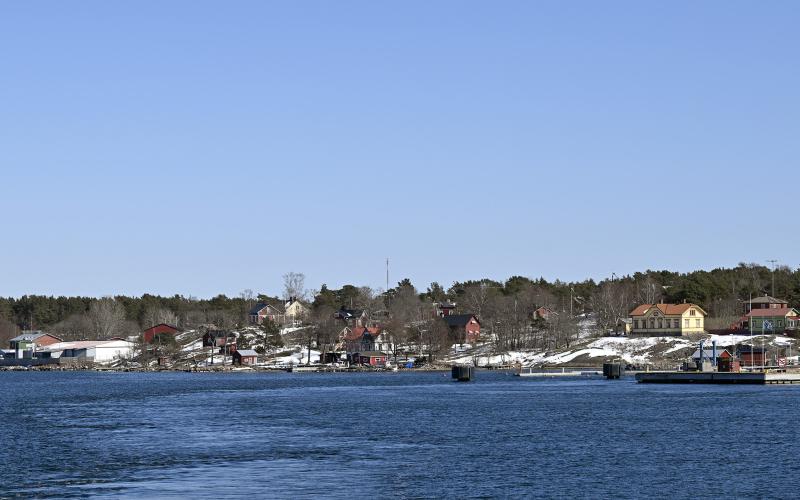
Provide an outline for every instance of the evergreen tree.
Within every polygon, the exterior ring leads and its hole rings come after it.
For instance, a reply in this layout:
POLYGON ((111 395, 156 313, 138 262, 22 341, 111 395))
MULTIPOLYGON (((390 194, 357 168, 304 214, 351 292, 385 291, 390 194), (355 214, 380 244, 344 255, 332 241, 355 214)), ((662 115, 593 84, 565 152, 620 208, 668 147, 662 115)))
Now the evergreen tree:
POLYGON ((284 346, 284 343, 280 333, 280 329, 279 325, 267 317, 264 320, 261 326, 261 332, 259 340, 262 345, 257 347, 256 346, 256 351, 263 354, 274 348, 280 348, 284 346))

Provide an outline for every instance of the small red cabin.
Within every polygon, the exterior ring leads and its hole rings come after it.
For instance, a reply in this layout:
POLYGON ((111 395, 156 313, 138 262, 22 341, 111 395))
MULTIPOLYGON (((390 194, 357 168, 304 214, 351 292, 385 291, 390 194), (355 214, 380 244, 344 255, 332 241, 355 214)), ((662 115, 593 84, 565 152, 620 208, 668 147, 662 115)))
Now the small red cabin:
POLYGON ((244 365, 255 365, 257 362, 258 355, 256 351, 252 350, 237 350, 232 354, 233 364, 244 365))
POLYGON ((356 353, 355 357, 355 361, 357 364, 373 366, 385 366, 387 361, 387 354, 377 351, 366 351, 364 352, 356 353))
POLYGON ((162 324, 155 325, 147 329, 143 333, 143 339, 145 343, 152 343, 154 339, 157 335, 169 335, 174 336, 181 331, 173 326, 166 324, 162 323, 162 324))

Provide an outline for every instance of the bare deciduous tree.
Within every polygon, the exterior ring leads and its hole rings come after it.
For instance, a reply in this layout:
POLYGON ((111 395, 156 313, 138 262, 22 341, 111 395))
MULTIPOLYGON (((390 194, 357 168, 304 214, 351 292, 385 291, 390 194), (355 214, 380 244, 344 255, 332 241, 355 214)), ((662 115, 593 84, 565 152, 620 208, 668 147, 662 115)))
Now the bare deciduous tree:
POLYGON ((305 276, 303 273, 289 272, 283 275, 284 289, 284 298, 287 299, 294 297, 299 299, 305 297, 305 276))
POLYGON ((74 314, 53 326, 51 331, 65 340, 75 340, 86 339, 93 335, 94 328, 93 323, 90 317, 86 314, 74 314))
POLYGON ((124 325, 126 317, 123 305, 110 297, 106 297, 93 302, 90 307, 89 315, 95 334, 98 338, 108 338, 116 335, 124 325))
POLYGON ((14 338, 15 336, 19 335, 19 328, 14 324, 6 319, 0 318, 0 343, 5 346, 7 346, 10 339, 14 338))
POLYGON ((484 286, 484 284, 473 284, 465 287, 462 299, 463 305, 466 310, 480 317, 484 317, 484 309, 486 306, 491 294, 496 294, 497 292, 495 288, 484 286))
POLYGON ((635 286, 631 282, 613 281, 603 281, 590 299, 590 306, 596 315, 597 327, 603 332, 616 327, 620 320, 628 317, 631 310, 637 305, 635 286))
POLYGON ((162 323, 178 327, 178 319, 176 314, 170 310, 165 308, 152 306, 148 308, 145 312, 143 319, 146 327, 157 325, 162 323))

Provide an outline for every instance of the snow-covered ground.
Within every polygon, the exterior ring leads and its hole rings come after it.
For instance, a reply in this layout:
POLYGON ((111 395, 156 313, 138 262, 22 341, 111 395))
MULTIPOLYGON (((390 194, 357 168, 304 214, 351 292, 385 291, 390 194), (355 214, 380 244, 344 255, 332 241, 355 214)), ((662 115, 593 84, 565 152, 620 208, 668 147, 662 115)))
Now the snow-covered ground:
MULTIPOLYGON (((571 364, 596 365, 608 360, 618 360, 637 365, 676 363, 686 359, 699 347, 699 340, 682 337, 601 337, 592 339, 587 339, 572 346, 555 352, 529 351, 513 351, 501 353, 493 353, 490 346, 477 347, 466 352, 457 352, 445 360, 453 363, 476 364, 480 366, 518 364, 525 366, 553 366, 571 364)), ((795 347, 795 340, 781 336, 708 335, 703 337, 705 348, 711 348, 712 341, 716 341, 717 347, 721 349, 731 348, 739 344, 752 344, 759 346, 763 342, 766 346, 795 347)))

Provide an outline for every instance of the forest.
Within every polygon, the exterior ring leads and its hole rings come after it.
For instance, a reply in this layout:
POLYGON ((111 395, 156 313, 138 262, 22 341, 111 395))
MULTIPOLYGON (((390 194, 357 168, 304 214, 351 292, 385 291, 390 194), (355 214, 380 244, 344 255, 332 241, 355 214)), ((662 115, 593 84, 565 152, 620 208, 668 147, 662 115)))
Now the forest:
POLYGON ((724 328, 741 315, 743 304, 751 297, 767 294, 788 300, 791 306, 800 303, 800 271, 782 265, 773 269, 757 264, 741 263, 735 267, 685 273, 649 270, 624 276, 610 276, 600 281, 565 282, 514 276, 502 282, 486 278, 454 283, 446 288, 435 281, 421 289, 406 278, 387 291, 347 284, 336 290, 323 284, 317 290, 307 290, 303 273, 287 273, 284 277, 284 289, 280 298, 245 290, 235 297, 221 295, 208 299, 177 295, 166 297, 146 294, 140 297, 59 297, 35 295, 0 298, 0 341, 4 344, 22 330, 39 329, 60 335, 63 339, 85 339, 135 335, 153 324, 166 323, 187 329, 211 325, 217 328, 235 328, 247 325, 247 313, 256 302, 264 301, 281 306, 285 297, 301 297, 310 305, 311 313, 307 323, 319 343, 329 342, 342 326, 332 319, 334 311, 343 307, 368 311, 370 318, 394 332, 398 340, 435 334, 424 324, 431 319, 434 302, 451 301, 456 303, 458 313, 474 313, 494 339, 498 350, 526 348, 548 349, 568 345, 576 337, 580 320, 590 317, 598 335, 611 329, 639 303, 690 302, 700 305, 708 312, 707 328, 724 328), (542 305, 557 313, 545 325, 533 318, 532 312, 542 305))

